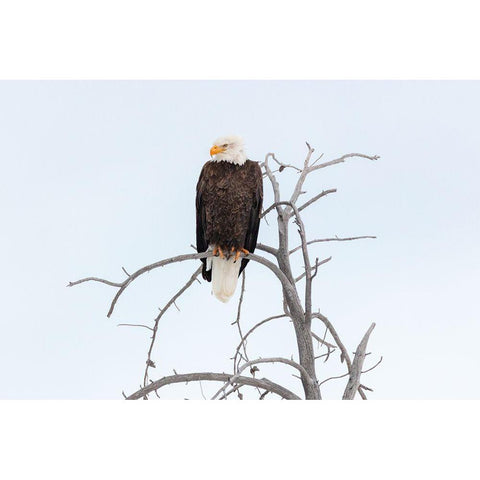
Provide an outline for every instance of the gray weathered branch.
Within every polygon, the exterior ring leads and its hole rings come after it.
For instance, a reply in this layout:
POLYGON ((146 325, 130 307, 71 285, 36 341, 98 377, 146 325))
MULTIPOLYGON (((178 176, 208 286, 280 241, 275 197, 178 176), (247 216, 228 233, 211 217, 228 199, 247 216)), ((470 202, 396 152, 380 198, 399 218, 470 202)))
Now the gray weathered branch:
MULTIPOLYGON (((111 303, 107 316, 110 317, 120 296, 131 283, 143 274, 164 266, 174 263, 211 257, 213 252, 205 252, 180 255, 162 260, 143 267, 132 274, 123 282, 113 282, 95 277, 89 277, 72 282, 67 286, 73 286, 90 281, 105 283, 119 288, 111 303)), ((253 254, 248 254, 249 259, 264 265, 272 271, 282 283, 282 287, 288 291, 290 295, 295 296, 296 291, 283 272, 274 264, 268 260, 260 256, 253 254)), ((246 257, 242 253, 241 258, 246 257)))
MULTIPOLYGON (((329 194, 334 193, 338 190, 335 188, 336 189, 331 189, 323 191, 319 194, 315 196, 299 207, 298 206, 298 211, 301 211, 309 206, 321 198, 329 194)), ((291 216, 294 214, 292 211, 291 216)))
MULTIPOLYGON (((312 268, 311 266, 311 270, 315 270, 320 266, 324 264, 329 262, 332 258, 331 256, 329 257, 324 259, 320 261, 319 262, 317 258, 315 265, 312 268)), ((295 280, 295 284, 306 276, 306 272, 303 272, 303 273, 296 277, 295 280)))
POLYGON ((306 378, 308 382, 312 385, 315 383, 306 370, 303 366, 292 360, 280 357, 271 357, 269 358, 262 358, 250 361, 247 362, 238 368, 238 373, 230 378, 228 380, 216 394, 212 398, 212 400, 218 397, 222 393, 223 393, 228 386, 238 383, 237 379, 240 375, 246 368, 251 367, 257 364, 268 363, 283 363, 291 366, 295 368, 302 374, 302 378, 306 378))
POLYGON ((341 163, 343 163, 346 159, 355 157, 368 159, 373 161, 377 160, 381 157, 377 155, 370 156, 372 155, 368 155, 357 153, 349 153, 351 154, 346 154, 336 159, 313 166, 309 166, 308 173, 324 168, 341 163))
POLYGON ((371 333, 375 327, 375 323, 372 323, 357 348, 355 354, 354 359, 351 366, 349 380, 345 389, 343 396, 343 400, 350 400, 354 399, 355 394, 359 388, 360 382, 360 378, 365 357, 366 353, 367 344, 371 333))
MULTIPOLYGON (((181 383, 193 381, 212 381, 227 382, 233 375, 224 373, 202 372, 197 373, 177 374, 159 379, 142 388, 125 398, 128 400, 134 400, 143 398, 150 393, 156 391, 164 386, 177 383, 181 383)), ((262 388, 278 395, 285 399, 296 400, 301 400, 298 396, 286 388, 267 379, 259 379, 242 376, 238 376, 234 382, 238 384, 262 388)))
POLYGON ((146 386, 148 381, 148 372, 150 367, 154 365, 151 358, 152 353, 155 342, 158 329, 159 322, 162 317, 171 306, 175 304, 175 302, 195 281, 202 270, 202 266, 199 266, 188 281, 167 303, 157 316, 154 321, 153 334, 152 334, 150 346, 147 355, 146 365, 144 375, 144 386, 146 386))
MULTIPOLYGON (((341 238, 337 237, 311 240, 307 242, 307 245, 323 242, 340 241, 350 241, 362 239, 375 239, 378 237, 374 236, 357 236, 355 237, 341 238)), ((302 244, 289 251, 289 254, 292 254, 302 248, 302 244)))
MULTIPOLYGON (((235 352, 234 357, 234 364, 236 364, 236 360, 240 351, 241 348, 246 344, 246 340, 257 328, 266 323, 272 320, 282 318, 288 317, 288 315, 284 314, 279 314, 281 315, 272 316, 265 319, 259 322, 250 329, 245 335, 241 337, 241 341, 238 345, 235 352)), ((237 372, 237 369, 235 369, 235 372, 237 372)))

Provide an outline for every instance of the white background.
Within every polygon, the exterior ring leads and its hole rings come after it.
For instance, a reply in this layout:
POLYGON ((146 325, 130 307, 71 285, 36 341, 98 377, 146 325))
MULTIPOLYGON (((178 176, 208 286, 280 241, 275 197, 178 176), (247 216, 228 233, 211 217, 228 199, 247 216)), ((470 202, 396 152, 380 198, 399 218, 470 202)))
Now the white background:
MULTIPOLYGON (((87 3, 41 2, 15 2, 15 10, 2 7, 2 77, 11 78, 477 78, 475 15, 467 2, 404 2, 396 8, 381 2, 344 3, 312 9, 313 2, 295 2, 295 6, 266 2, 252 11, 248 2, 228 8, 224 2, 202 2, 198 7, 178 1, 175 7, 149 2, 95 2, 95 10, 87 3)), ((181 458, 187 475, 205 476, 202 462, 184 462, 184 448, 196 452, 195 460, 217 452, 222 456, 217 468, 209 468, 207 476, 238 476, 229 455, 233 452, 250 453, 249 447, 255 446, 271 459, 286 458, 288 466, 293 464, 283 447, 272 448, 271 436, 281 437, 269 424, 259 431, 261 412, 251 403, 242 403, 230 414, 231 423, 241 423, 234 438, 241 439, 236 449, 224 439, 233 434, 225 425, 225 417, 215 414, 202 424, 199 419, 205 417, 196 402, 194 418, 186 416, 185 408, 175 403, 170 416, 157 425, 153 420, 159 414, 120 411, 122 403, 107 403, 102 411, 100 403, 57 403, 3 404, 3 440, 7 446, 5 468, 13 467, 8 478, 27 478, 34 473, 64 478, 67 467, 73 476, 85 473, 78 469, 78 451, 94 478, 104 471, 121 476, 131 472, 169 473, 169 466, 176 467, 181 458), (156 470, 145 458, 167 458, 172 460, 156 470), (125 425, 125 437, 120 436, 114 425, 125 425), (30 451, 44 453, 36 463, 30 451), (185 432, 178 443, 170 441, 180 432, 185 432), (111 424, 101 422, 110 412, 111 424), (263 434, 264 442, 253 441, 263 434)), ((389 478, 458 475, 465 478, 476 477, 471 448, 476 438, 472 434, 478 424, 477 403, 372 403, 375 413, 367 417, 365 407, 349 418, 345 406, 335 403, 322 404, 313 415, 299 405, 291 423, 282 401, 268 408, 287 439, 296 445, 289 448, 294 461, 301 456, 296 438, 309 438, 307 456, 319 460, 302 464, 305 470, 365 477, 389 478)), ((17 348, 16 362, 4 367, 8 372, 17 368, 19 381, 12 383, 16 389, 22 379, 24 392, 39 391, 37 362, 45 362, 46 354, 34 358, 26 371, 26 360, 36 351, 31 337, 44 334, 45 315, 36 315, 37 302, 42 313, 41 290, 33 296, 31 283, 42 276, 33 268, 47 261, 35 259, 36 250, 31 253, 31 274, 20 283, 27 293, 17 307, 16 322, 26 322, 23 330, 11 321, 4 333, 17 348), (37 330, 32 330, 24 311, 37 318, 37 330), (22 336, 27 343, 17 343, 22 336)), ((469 339, 462 333, 460 346, 456 335, 459 316, 455 309, 449 331, 456 341, 449 354, 454 358, 465 354, 469 363, 469 339)), ((457 368, 453 386, 440 374, 429 369, 428 374, 438 375, 446 396, 457 388, 476 381, 476 377, 457 368)), ((97 312, 105 305, 105 294, 89 288, 77 294, 97 312)), ((13 240, 13 231, 2 241, 16 248, 5 252, 4 268, 10 275, 13 254, 7 253, 30 243, 13 240)), ((379 248, 380 232, 375 244, 342 246, 341 253, 349 252, 349 268, 357 250, 379 248)), ((451 170, 445 181, 452 184, 464 157, 451 154, 451 170)), ((14 275, 5 296, 5 305, 18 294, 19 278, 14 275)), ((60 269, 58 257, 49 260, 44 276, 47 282, 60 269)), ((254 461, 246 473, 254 477, 272 463, 254 461)), ((74 383, 58 374, 56 393, 74 383)), ((378 318, 371 349, 382 346, 378 318)), ((84 241, 85 251, 74 251, 101 266, 84 241)), ((276 462, 278 476, 291 476, 290 470, 276 462)), ((462 183, 469 172, 474 177, 476 164, 460 173, 462 183)), ((459 265, 473 271, 475 256, 471 261, 459 265)), ((455 289, 462 275, 458 271, 452 282, 455 289)), ((55 290, 51 290, 51 306, 58 300, 55 290)), ((316 147, 323 152, 325 139, 321 137, 316 147)), ((363 167, 378 172, 380 163, 363 167)), ((71 310, 65 313, 65 323, 72 322, 71 310)), ((343 165, 341 175, 357 167, 343 165)), ((18 274, 24 273, 25 261, 19 263, 18 274)), ((104 322, 111 336, 113 321, 104 322)), ((461 197, 460 205, 476 205, 461 197)), ((44 349, 57 344, 54 336, 44 349)), ((434 341, 446 342, 443 332, 434 341)), ((65 339, 65 333, 57 329, 55 335, 65 339)), ((51 363, 59 368, 54 351, 51 363)), ((345 151, 344 143, 332 152, 345 151)), ((457 303, 456 307, 468 309, 468 304, 457 303)), ((381 381, 375 377, 376 395, 381 381)), ((301 149, 299 142, 292 142, 292 148, 301 149)), ((134 332, 123 333, 131 341, 134 332)), ((103 364, 111 359, 106 352, 103 364)), ((110 268, 119 266, 116 258, 110 268)), ((31 235, 42 238, 38 230, 31 235)), ((19 180, 28 179, 28 171, 19 180)), ((458 216, 450 211, 450 219, 458 216)))
MULTIPOLYGON (((168 266, 145 275, 127 289, 109 320, 105 316, 116 289, 100 284, 85 284, 66 289, 67 282, 91 275, 123 281, 122 265, 131 273, 142 266, 170 256, 193 252, 189 244, 195 243, 195 187, 202 164, 209 159, 208 150, 217 136, 231 132, 243 134, 250 158, 261 161, 270 150, 282 161, 302 165, 308 139, 326 161, 351 152, 382 155, 378 161, 355 158, 312 174, 305 185, 305 200, 324 189, 339 189, 304 211, 308 238, 376 235, 378 239, 311 245, 312 258, 334 258, 321 268, 313 290, 314 306, 331 320, 352 353, 370 324, 376 322, 365 367, 373 365, 383 355, 383 363, 363 379, 375 399, 478 399, 476 344, 480 331, 475 301, 479 276, 478 179, 479 175, 477 117, 480 106, 480 82, 387 81, 127 81, 3 82, 0 92, 2 106, 0 154, 4 162, 1 195, 3 226, 7 233, 0 241, 5 258, 1 283, 6 296, 3 306, 0 370, 4 381, 0 388, 2 398, 121 398, 121 392, 133 393, 142 381, 150 331, 144 328, 117 327, 118 323, 151 324, 158 311, 192 274, 199 262, 168 266)), ((210 295, 210 284, 194 285, 161 320, 153 359, 158 367, 150 372, 153 380, 173 372, 231 371, 231 357, 239 341, 235 321, 239 293, 225 306, 210 295)), ((266 317, 282 313, 279 285, 269 270, 258 264, 249 264, 243 315, 244 331, 266 317)), ((247 346, 250 358, 273 356, 297 357, 293 328, 286 320, 276 320, 258 330, 247 346)), ((302 392, 289 366, 262 366, 260 373, 302 392)), ((162 398, 202 398, 198 384, 164 388, 162 398)), ((327 364, 318 364, 319 381, 345 372, 336 355, 327 364)), ((260 226, 259 242, 276 245, 275 214, 260 226)), ((278 175, 284 199, 289 199, 297 173, 288 170, 278 175)), ((324 398, 339 398, 347 380, 343 378, 324 385, 324 398)), ((293 256, 295 275, 302 273, 300 251, 293 256)), ((265 207, 272 203, 271 186, 265 181, 265 207)), ((295 228, 291 228, 291 248, 300 243, 295 228)), ((324 330, 320 322, 313 329, 322 337, 324 330)))

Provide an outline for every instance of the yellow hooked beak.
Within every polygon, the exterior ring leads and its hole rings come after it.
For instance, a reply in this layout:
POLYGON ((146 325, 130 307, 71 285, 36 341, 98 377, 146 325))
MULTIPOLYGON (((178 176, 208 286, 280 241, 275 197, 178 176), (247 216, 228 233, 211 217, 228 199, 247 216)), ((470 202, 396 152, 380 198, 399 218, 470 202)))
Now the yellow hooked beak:
POLYGON ((226 149, 222 147, 216 146, 218 145, 214 145, 210 150, 210 155, 212 156, 216 154, 224 152, 226 149))

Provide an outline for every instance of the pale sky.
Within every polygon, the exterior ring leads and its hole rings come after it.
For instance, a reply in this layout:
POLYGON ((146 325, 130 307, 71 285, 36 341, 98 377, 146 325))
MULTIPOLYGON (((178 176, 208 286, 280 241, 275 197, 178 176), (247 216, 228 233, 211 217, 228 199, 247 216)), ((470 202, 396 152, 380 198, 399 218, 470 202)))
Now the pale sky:
MULTIPOLYGON (((326 161, 351 152, 380 155, 378 162, 357 159, 313 173, 306 186, 310 195, 331 187, 339 191, 319 201, 304 215, 308 237, 376 235, 378 239, 312 245, 311 256, 334 258, 319 271, 314 288, 314 305, 332 321, 349 350, 353 351, 371 322, 378 324, 370 339, 365 369, 384 356, 378 368, 364 376, 361 382, 374 389, 370 399, 480 398, 477 350, 480 327, 477 305, 480 265, 478 204, 480 82, 356 81, 137 81, 5 82, 0 82, 1 234, 0 238, 2 307, 0 345, 0 398, 114 399, 137 390, 142 380, 150 332, 143 328, 117 327, 117 323, 151 323, 158 311, 199 265, 193 261, 153 271, 133 284, 119 300, 113 317, 105 316, 116 289, 93 283, 65 289, 67 282, 92 274, 116 281, 124 278, 121 266, 130 271, 163 258, 192 251, 195 235, 195 184, 214 138, 231 132, 244 136, 249 159, 261 161, 270 150, 286 163, 302 163, 307 140, 326 161)), ((161 320, 151 373, 153 380, 176 371, 230 371, 232 354, 238 342, 235 321, 238 293, 227 306, 211 297, 209 284, 195 284, 161 320)), ((281 312, 279 287, 268 270, 251 262, 248 267, 243 319, 245 329, 264 318, 281 312)), ((250 358, 296 355, 293 331, 289 323, 277 320, 262 328, 248 345, 250 358)), ((301 394, 300 384, 286 365, 261 366, 261 373, 301 394)), ((198 384, 167 387, 159 393, 162 398, 202 398, 198 384)), ((345 372, 336 355, 327 364, 317 363, 318 380, 345 372)), ((275 219, 271 214, 268 225, 262 221, 259 242, 274 243, 275 219)), ((328 382, 322 390, 324 398, 339 398, 345 379, 328 382)), ((286 199, 296 175, 286 171, 278 176, 286 199)), ((269 185, 265 182, 265 205, 272 203, 269 185)), ((202 384, 206 395, 220 386, 202 384)), ((292 247, 298 244, 292 229, 292 247)))

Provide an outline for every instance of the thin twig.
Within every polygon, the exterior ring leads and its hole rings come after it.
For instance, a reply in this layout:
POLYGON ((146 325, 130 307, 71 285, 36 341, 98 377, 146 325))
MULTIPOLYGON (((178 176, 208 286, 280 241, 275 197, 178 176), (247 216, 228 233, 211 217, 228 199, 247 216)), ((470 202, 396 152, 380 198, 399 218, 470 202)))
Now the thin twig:
MULTIPOLYGON (((269 317, 263 320, 252 327, 241 339, 241 341, 237 347, 234 356, 234 364, 236 363, 237 359, 237 357, 242 354, 240 354, 240 350, 245 343, 246 345, 246 340, 249 335, 253 333, 257 328, 266 323, 272 320, 282 318, 288 317, 290 315, 285 314, 281 314, 275 316, 269 317)), ((247 361, 249 360, 244 359, 247 361)))
POLYGON ((158 329, 159 322, 162 317, 170 307, 181 296, 194 282, 203 269, 201 265, 192 275, 185 285, 171 298, 157 316, 154 321, 153 333, 151 339, 151 341, 147 355, 146 365, 144 373, 144 386, 146 386, 148 379, 148 373, 149 369, 152 365, 151 356, 155 342, 158 329))
MULTIPOLYGON (((348 376, 349 375, 348 371, 347 373, 341 375, 330 377, 326 379, 319 383, 319 386, 331 380, 344 378, 348 376)), ((367 369, 362 371, 361 374, 367 373, 377 367, 381 362, 383 358, 382 356, 379 361, 373 366, 367 369)), ((361 393, 362 388, 366 390, 373 391, 373 390, 363 385, 359 385, 358 388, 359 393, 361 393)))
MULTIPOLYGON (((309 206, 321 198, 332 193, 338 192, 336 188, 328 190, 324 191, 323 191, 319 194, 309 200, 298 208, 298 211, 301 211, 309 206)), ((293 216, 293 212, 289 215, 293 216)))
POLYGON ((343 163, 346 159, 356 157, 368 159, 373 161, 377 160, 381 157, 377 155, 370 156, 364 154, 356 153, 350 153, 338 158, 318 165, 312 166, 309 169, 309 173, 326 167, 341 163, 343 163))
POLYGON ((341 357, 342 361, 345 360, 348 370, 350 374, 352 365, 351 362, 350 357, 347 350, 344 345, 335 329, 327 317, 326 317, 319 312, 315 312, 312 316, 318 318, 323 322, 335 341, 342 353, 341 357))
MULTIPOLYGON (((315 243, 323 242, 340 241, 350 241, 362 239, 375 239, 378 237, 374 236, 356 236, 358 237, 341 238, 337 237, 311 240, 307 242, 307 246, 308 245, 315 243)), ((300 245, 289 251, 289 255, 301 249, 303 245, 300 245)))
POLYGON ((70 287, 75 286, 82 283, 91 281, 103 283, 114 287, 122 287, 122 286, 124 282, 114 282, 96 277, 87 277, 73 282, 69 282, 66 287, 70 287))
POLYGON ((289 365, 297 369, 302 375, 305 378, 312 384, 314 384, 313 380, 303 366, 291 360, 280 357, 273 357, 269 358, 262 358, 254 360, 247 362, 240 367, 237 374, 230 378, 228 380, 216 394, 212 398, 212 400, 216 399, 221 393, 223 393, 228 386, 237 383, 237 377, 239 377, 242 371, 243 371, 247 368, 257 364, 266 363, 284 363, 289 365))
MULTIPOLYGON (((363 374, 368 372, 374 369, 382 362, 383 358, 383 356, 381 356, 379 360, 378 360, 376 364, 366 370, 363 370, 361 373, 363 374)), ((364 388, 368 390, 366 387, 362 387, 364 388)))
MULTIPOLYGON (((236 321, 232 323, 235 324, 236 323, 240 338, 243 340, 243 335, 240 323, 241 313, 242 304, 245 291, 245 271, 242 272, 242 277, 241 292, 238 304, 236 321)), ((242 341, 243 350, 244 354, 244 358, 248 361, 248 356, 247 354, 245 342, 242 341)), ((237 373, 237 368, 236 361, 238 350, 234 357, 233 361, 234 373, 237 373)))
POLYGON ((126 326, 137 327, 141 327, 146 328, 152 331, 154 330, 153 328, 146 325, 141 324, 137 324, 122 323, 117 325, 118 326, 126 326))
MULTIPOLYGON (((331 256, 327 258, 320 261, 319 262, 317 258, 315 265, 310 269, 315 271, 319 268, 318 267, 328 262, 333 258, 331 256)), ((295 278, 295 284, 306 276, 306 272, 304 272, 295 278)), ((314 278, 314 275, 312 275, 312 278, 314 278)))
POLYGON ((279 172, 281 172, 286 168, 291 168, 301 173, 302 170, 299 168, 295 166, 289 164, 285 164, 277 160, 274 154, 272 152, 271 157, 279 166, 279 172))
POLYGON ((326 341, 313 332, 311 332, 311 335, 320 343, 326 346, 329 350, 331 349, 335 349, 338 347, 326 341))
MULTIPOLYGON (((269 179, 271 183, 274 195, 274 202, 277 203, 280 201, 280 196, 279 185, 275 177, 270 169, 268 162, 269 157, 275 158, 273 153, 267 153, 263 166, 269 179)), ((276 206, 278 215, 282 215, 282 209, 278 206, 276 206)), ((267 211, 265 211, 262 216, 262 217, 266 215, 267 211)))

